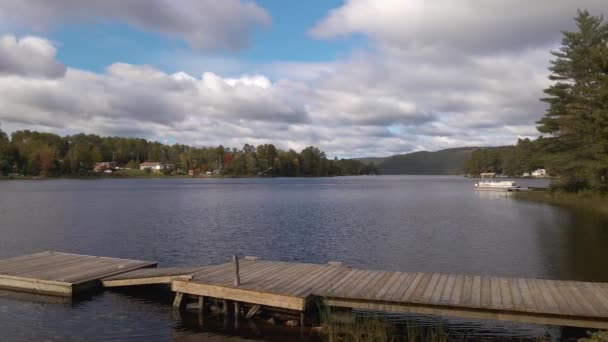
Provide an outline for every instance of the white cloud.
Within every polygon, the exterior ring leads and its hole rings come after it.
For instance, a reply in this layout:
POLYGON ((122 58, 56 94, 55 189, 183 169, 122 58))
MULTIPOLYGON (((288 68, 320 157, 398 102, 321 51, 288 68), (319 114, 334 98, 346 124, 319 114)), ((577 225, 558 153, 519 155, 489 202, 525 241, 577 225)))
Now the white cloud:
POLYGON ((311 32, 314 36, 322 38, 333 38, 358 33, 367 35, 383 43, 405 48, 423 49, 432 46, 440 46, 445 54, 450 49, 472 52, 493 52, 553 43, 559 37, 562 30, 572 29, 574 25, 572 18, 576 15, 577 9, 587 9, 592 13, 601 14, 606 8, 606 0, 539 0, 535 1, 521 0, 492 0, 488 1, 466 0, 459 1, 447 0, 381 0, 346 0, 344 5, 331 11, 327 17, 318 22, 311 32))
POLYGON ((237 50, 247 45, 252 30, 257 27, 270 25, 271 20, 269 14, 253 2, 242 0, 159 0, 151 1, 129 0, 32 0, 24 1, 0 0, 0 22, 10 22, 17 25, 25 25, 41 30, 66 23, 103 22, 122 21, 140 29, 159 33, 170 37, 183 39, 191 46, 198 49, 218 49, 237 50))
POLYGON ((44 126, 52 130, 68 129, 96 132, 99 127, 106 134, 114 134, 123 130, 123 126, 134 132, 139 132, 151 137, 166 132, 174 132, 177 139, 180 135, 179 129, 194 131, 204 128, 215 129, 220 122, 248 125, 257 122, 288 123, 302 123, 308 121, 307 114, 296 97, 290 95, 291 85, 287 82, 272 82, 263 76, 258 75, 244 76, 240 78, 224 78, 212 73, 204 73, 199 79, 182 72, 168 74, 150 66, 140 66, 119 63, 109 66, 106 72, 101 74, 70 68, 63 78, 42 80, 21 75, 6 75, 0 77, 0 120, 13 125, 31 125, 44 126), (188 126, 184 123, 192 123, 198 126, 188 126))
POLYGON ((0 76, 0 119, 7 130, 28 128, 65 133, 83 132, 113 135, 137 136, 190 144, 240 146, 245 144, 276 143, 279 147, 300 149, 310 145, 320 146, 333 156, 383 155, 421 149, 436 149, 455 146, 511 143, 531 125, 542 109, 537 99, 545 81, 542 64, 547 52, 541 49, 495 59, 483 57, 464 59, 455 69, 452 65, 424 62, 425 55, 415 51, 395 53, 389 50, 357 54, 346 60, 338 61, 312 79, 280 79, 273 81, 261 74, 246 74, 236 77, 224 77, 208 71, 197 77, 185 72, 167 73, 149 65, 113 64, 102 74, 69 68, 63 78, 45 79, 16 74, 0 76))
POLYGON ((56 51, 55 47, 48 41, 37 37, 29 36, 18 39, 12 35, 2 35, 0 38, 0 75, 17 75, 48 78, 53 78, 62 77, 66 71, 66 67, 55 59, 56 51))
MULTIPOLYGON (((548 84, 549 50, 559 47, 560 29, 571 29, 576 6, 561 0, 526 3, 525 10, 507 11, 524 2, 489 1, 482 6, 472 1, 373 1, 351 0, 332 12, 312 30, 316 36, 328 38, 351 34, 363 34, 370 38, 371 45, 344 58, 323 63, 300 63, 292 61, 253 63, 237 59, 196 58, 190 53, 174 54, 172 70, 185 70, 169 74, 153 66, 116 63, 100 74, 69 68, 63 78, 35 78, 27 67, 23 72, 0 75, 0 119, 5 130, 28 128, 50 130, 60 133, 83 132, 144 137, 190 144, 240 146, 246 144, 274 143, 283 148, 300 149, 310 145, 320 146, 331 156, 358 156, 385 155, 423 149, 433 150, 450 147, 512 144, 519 137, 536 137, 535 121, 543 115, 546 106, 539 100, 548 84)), ((597 10, 601 2, 586 0, 579 4, 597 10)), ((166 57, 154 60, 167 68, 166 57)))

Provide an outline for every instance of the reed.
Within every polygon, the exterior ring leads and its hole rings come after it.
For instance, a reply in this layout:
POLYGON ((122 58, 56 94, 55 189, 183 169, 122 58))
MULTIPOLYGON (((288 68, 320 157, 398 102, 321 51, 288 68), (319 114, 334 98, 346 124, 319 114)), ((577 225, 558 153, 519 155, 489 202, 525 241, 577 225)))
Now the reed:
POLYGON ((579 342, 608 342, 608 331, 595 331, 597 332, 589 333, 589 337, 579 339, 579 342))
POLYGON ((608 196, 592 191, 581 191, 576 193, 572 193, 560 191, 556 191, 538 192, 533 191, 529 192, 514 192, 515 198, 523 200, 541 203, 545 203, 598 213, 604 215, 608 215, 608 196))
MULTIPOLYGON (((547 340, 545 336, 533 338, 516 338, 505 336, 481 336, 474 333, 470 336, 459 334, 452 336, 446 328, 440 324, 422 325, 411 322, 392 322, 373 315, 365 314, 357 314, 349 311, 329 308, 321 299, 317 299, 316 304, 318 309, 321 326, 321 334, 322 340, 330 342, 395 342, 399 341, 412 342, 447 342, 456 341, 460 342, 471 341, 523 341, 531 341, 538 342, 547 340)), ((584 342, 608 342, 604 340, 592 339, 584 342)))

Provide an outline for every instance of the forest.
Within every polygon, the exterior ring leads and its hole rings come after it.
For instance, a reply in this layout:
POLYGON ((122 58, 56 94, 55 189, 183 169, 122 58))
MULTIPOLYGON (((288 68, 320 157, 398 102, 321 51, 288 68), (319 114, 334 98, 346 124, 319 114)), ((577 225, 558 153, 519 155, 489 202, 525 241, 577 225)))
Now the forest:
POLYGON ((255 146, 247 144, 241 149, 223 147, 195 147, 179 144, 169 145, 138 138, 106 137, 95 135, 78 134, 66 136, 26 130, 16 131, 9 136, 0 129, 0 175, 14 175, 50 177, 59 176, 74 176, 91 174, 95 162, 114 161, 120 166, 133 169, 139 168, 139 163, 146 161, 169 163, 176 165, 176 174, 187 174, 190 169, 204 172, 214 170, 221 170, 221 175, 230 176, 251 176, 260 175, 292 177, 297 176, 330 176, 376 174, 377 170, 374 165, 348 159, 328 159, 324 152, 313 146, 306 148, 299 152, 293 150, 283 151, 270 144, 255 146))
POLYGON ((547 95, 539 100, 548 104, 548 108, 543 117, 537 121, 538 131, 544 135, 535 140, 520 139, 515 146, 479 149, 473 152, 471 157, 465 164, 465 173, 476 174, 487 171, 518 175, 538 167, 544 167, 549 174, 558 177, 554 186, 566 191, 575 192, 586 190, 608 193, 608 23, 600 16, 592 16, 586 11, 579 11, 575 19, 577 31, 563 33, 561 47, 550 53, 556 58, 551 61, 549 79, 554 82, 543 92, 547 95))

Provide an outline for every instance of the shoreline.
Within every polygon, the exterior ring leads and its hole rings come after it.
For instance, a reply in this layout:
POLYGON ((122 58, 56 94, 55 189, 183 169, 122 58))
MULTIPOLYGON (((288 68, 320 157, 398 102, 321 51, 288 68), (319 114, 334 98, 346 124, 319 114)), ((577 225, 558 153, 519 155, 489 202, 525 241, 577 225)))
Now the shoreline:
POLYGON ((526 192, 513 192, 515 199, 538 203, 543 203, 570 209, 580 210, 597 213, 608 216, 608 196, 603 195, 595 192, 589 191, 574 193, 569 193, 557 191, 530 191, 526 192))
POLYGON ((226 175, 200 176, 178 175, 172 175, 152 174, 150 175, 93 175, 71 176, 50 176, 46 177, 40 176, 0 176, 0 181, 18 180, 39 181, 64 179, 77 180, 89 180, 112 179, 185 179, 189 178, 194 179, 231 179, 229 178, 250 179, 277 178, 333 178, 337 177, 370 176, 368 175, 343 175, 339 176, 335 175, 329 176, 308 176, 304 175, 296 176, 259 176, 255 175, 243 176, 226 175))

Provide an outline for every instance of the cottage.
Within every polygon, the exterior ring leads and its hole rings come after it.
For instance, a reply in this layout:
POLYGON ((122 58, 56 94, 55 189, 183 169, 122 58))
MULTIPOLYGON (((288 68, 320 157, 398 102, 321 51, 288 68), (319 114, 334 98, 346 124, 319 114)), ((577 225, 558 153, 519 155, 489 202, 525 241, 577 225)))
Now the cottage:
POLYGON ((546 174, 546 170, 543 168, 539 168, 531 173, 532 176, 535 177, 544 177, 548 174, 546 174))
POLYGON ((117 168, 117 163, 115 162, 97 162, 99 163, 95 163, 94 168, 93 168, 95 172, 103 172, 107 170, 113 170, 117 168))
POLYGON ((173 164, 158 162, 145 162, 140 164, 140 170, 144 170, 148 169, 154 172, 172 171, 176 168, 173 164))

